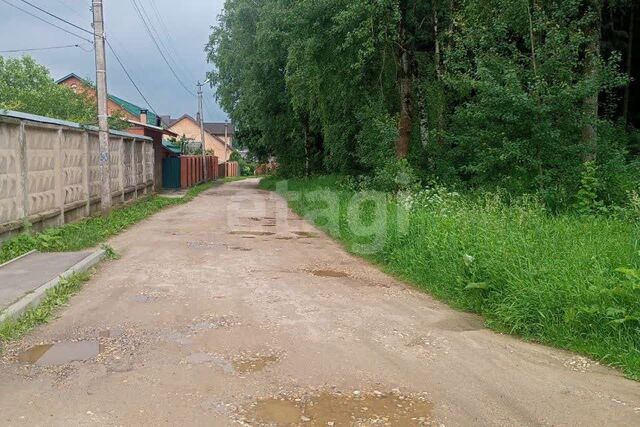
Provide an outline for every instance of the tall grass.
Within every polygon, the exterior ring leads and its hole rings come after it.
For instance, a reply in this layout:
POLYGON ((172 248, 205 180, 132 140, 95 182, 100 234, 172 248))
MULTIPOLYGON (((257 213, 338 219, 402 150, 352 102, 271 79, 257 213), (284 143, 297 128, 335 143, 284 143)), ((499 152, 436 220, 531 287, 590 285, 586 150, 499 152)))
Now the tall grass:
MULTIPOLYGON (((640 225, 628 220, 592 216, 550 215, 535 201, 524 199, 508 202, 496 195, 467 197, 436 190, 386 197, 386 213, 396 213, 368 231, 384 236, 383 247, 366 255, 388 270, 457 308, 482 314, 490 328, 518 335, 524 338, 579 352, 621 369, 631 378, 640 379, 640 225)), ((357 211, 347 208, 356 190, 342 186, 338 177, 320 177, 307 180, 289 180, 287 190, 299 194, 291 203, 291 207, 343 242, 347 249, 357 253, 367 237, 353 232, 353 215, 362 216, 356 222, 364 220, 376 224, 365 204, 357 211), (340 214, 317 216, 318 203, 313 196, 315 189, 337 189, 340 214)), ((265 188, 276 189, 276 178, 267 178, 260 184, 265 188)))

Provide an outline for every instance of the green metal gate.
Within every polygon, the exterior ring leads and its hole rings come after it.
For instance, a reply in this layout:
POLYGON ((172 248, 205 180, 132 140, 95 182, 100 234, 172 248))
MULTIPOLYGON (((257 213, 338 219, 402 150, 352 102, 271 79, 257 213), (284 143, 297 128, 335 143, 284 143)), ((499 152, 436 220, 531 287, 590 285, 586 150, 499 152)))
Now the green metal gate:
POLYGON ((163 180, 162 182, 163 188, 180 188, 181 183, 180 181, 181 173, 180 158, 176 157, 169 157, 162 160, 163 171, 162 176, 163 180))

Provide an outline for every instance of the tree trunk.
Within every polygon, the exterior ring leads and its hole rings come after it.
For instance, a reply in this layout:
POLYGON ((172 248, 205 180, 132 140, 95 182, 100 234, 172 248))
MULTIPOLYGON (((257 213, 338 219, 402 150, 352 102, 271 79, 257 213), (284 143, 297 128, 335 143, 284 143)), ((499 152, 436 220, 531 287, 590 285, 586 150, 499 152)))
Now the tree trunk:
MULTIPOLYGON (((592 11, 594 18, 585 32, 589 38, 585 51, 585 77, 596 79, 598 71, 598 60, 600 56, 601 24, 602 4, 602 0, 591 0, 592 11)), ((582 139, 584 147, 583 161, 592 161, 596 159, 597 151, 597 134, 595 126, 598 118, 598 100, 599 90, 595 89, 592 94, 585 98, 583 102, 583 110, 586 117, 586 121, 582 130, 582 139)))
POLYGON ((629 117, 629 109, 630 91, 632 75, 632 66, 633 54, 632 56, 633 48, 634 31, 635 11, 635 7, 634 4, 629 5, 631 10, 630 13, 629 36, 628 40, 626 64, 626 72, 628 81, 625 87, 624 95, 623 108, 623 117, 625 125, 629 124, 628 123, 629 117))
POLYGON ((399 25, 400 45, 398 48, 398 59, 399 65, 398 80, 400 96, 400 106, 399 133, 395 145, 397 158, 402 159, 407 157, 409 150, 413 124, 413 82, 412 49, 406 26, 407 8, 406 2, 402 2, 400 23, 399 25))

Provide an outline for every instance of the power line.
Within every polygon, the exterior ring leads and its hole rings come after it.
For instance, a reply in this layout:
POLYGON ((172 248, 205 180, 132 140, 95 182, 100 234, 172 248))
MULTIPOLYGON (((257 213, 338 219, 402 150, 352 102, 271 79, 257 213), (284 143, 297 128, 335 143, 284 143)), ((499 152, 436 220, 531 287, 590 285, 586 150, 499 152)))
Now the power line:
POLYGON ((182 81, 179 77, 174 69, 169 62, 166 56, 162 50, 157 40, 155 39, 151 30, 135 0, 130 0, 136 11, 145 28, 147 33, 152 40, 158 51, 166 64, 169 68, 176 79, 186 92, 195 97, 195 95, 182 81))
POLYGON ((176 49, 175 41, 172 36, 169 26, 167 25, 154 0, 148 0, 149 3, 159 25, 161 32, 165 37, 167 42, 165 46, 170 54, 172 59, 174 59, 174 64, 177 64, 186 74, 189 78, 195 80, 194 78, 195 74, 187 66, 178 49, 176 49))
POLYGON ((158 116, 160 115, 156 111, 151 104, 143 94, 133 79, 121 60, 115 50, 110 43, 108 39, 105 38, 106 43, 124 72, 127 77, 132 84, 135 88, 138 93, 146 103, 152 111, 158 116))
MULTIPOLYGON (((142 93, 121 60, 119 56, 105 36, 104 39, 123 71, 138 93, 150 108, 156 115, 158 114, 147 99, 142 93)), ((0 0, 5 3, 30 15, 42 21, 82 39, 87 41, 90 43, 94 42, 85 38, 56 25, 56 24, 50 22, 15 5, 10 3, 6 0, 0 0)), ((61 21, 76 28, 93 35, 93 32, 89 31, 41 8, 25 0, 19 0, 35 8, 40 11, 61 21)), ((72 45, 75 47, 81 47, 78 45, 72 45)), ((61 47, 53 47, 56 48, 63 48, 61 47)), ((70 47, 69 45, 64 47, 70 47)))
MULTIPOLYGON (((168 46, 168 44, 164 42, 162 35, 161 37, 162 32, 158 31, 144 5, 143 0, 138 0, 137 3, 139 7, 142 14, 148 23, 149 27, 153 34, 155 39, 156 39, 167 54, 168 58, 176 69, 179 69, 180 67, 175 58, 174 54, 168 46)), ((184 69, 180 70, 182 75, 184 69)))
POLYGON ((63 0, 53 0, 55 1, 72 12, 74 14, 77 16, 84 18, 86 16, 84 16, 74 7, 73 7, 67 3, 63 0))
POLYGON ((20 49, 4 50, 0 51, 0 53, 12 53, 21 52, 38 51, 51 50, 68 48, 77 47, 75 48, 80 48, 80 44, 73 44, 75 45, 70 45, 54 46, 46 47, 32 48, 20 49))
POLYGON ((71 26, 75 28, 85 32, 93 36, 94 35, 93 31, 90 31, 70 22, 64 19, 37 6, 26 0, 18 0, 40 11, 71 26))
POLYGON ((93 41, 66 29, 39 16, 34 14, 29 11, 22 8, 14 4, 13 4, 6 0, 0 0, 1 1, 8 5, 29 15, 45 23, 61 30, 67 33, 93 44, 93 41))

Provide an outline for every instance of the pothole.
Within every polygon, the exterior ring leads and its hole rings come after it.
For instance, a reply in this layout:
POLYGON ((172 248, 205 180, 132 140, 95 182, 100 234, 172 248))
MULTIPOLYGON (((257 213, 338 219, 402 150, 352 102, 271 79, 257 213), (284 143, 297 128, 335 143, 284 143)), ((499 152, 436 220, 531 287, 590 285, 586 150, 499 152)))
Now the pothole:
POLYGON ((430 325, 437 329, 458 332, 463 332, 474 331, 484 329, 484 322, 481 317, 472 314, 464 313, 457 313, 457 314, 434 323, 435 324, 430 325))
POLYGON ((371 394, 364 395, 357 391, 350 394, 338 394, 326 393, 300 399, 288 398, 271 398, 258 401, 248 412, 244 422, 253 422, 261 424, 285 426, 296 426, 300 425, 317 426, 414 426, 426 425, 430 422, 432 406, 424 396, 406 396, 398 394, 386 394, 378 392, 371 394))
POLYGON ((130 300, 139 303, 151 303, 156 301, 157 297, 145 294, 140 294, 130 297, 130 300))
POLYGON ((230 246, 228 247, 230 250, 237 251, 243 251, 247 252, 248 251, 252 251, 252 249, 251 248, 247 248, 236 246, 230 246))
POLYGON ((222 246, 221 244, 217 242, 195 241, 187 241, 187 246, 191 248, 201 249, 205 249, 207 248, 212 249, 217 248, 221 248, 222 246))
POLYGON ((316 270, 313 270, 312 273, 313 275, 321 277, 332 277, 336 278, 343 277, 350 277, 348 276, 350 275, 345 272, 326 269, 320 269, 316 270))
POLYGON ((64 342, 52 344, 47 344, 37 345, 19 354, 17 358, 19 362, 43 366, 48 366, 63 365, 75 361, 85 361, 95 358, 103 350, 103 346, 97 341, 79 341, 77 342, 64 342))
POLYGON ((292 233, 298 236, 308 238, 313 238, 318 237, 318 234, 316 233, 305 231, 293 231, 292 233))
POLYGON ((211 316, 205 317, 191 325, 190 329, 194 331, 204 330, 219 329, 223 329, 230 328, 234 326, 238 326, 242 323, 234 316, 227 315, 223 316, 211 316))
POLYGON ((242 374, 257 372, 262 370, 268 366, 279 361, 280 357, 277 353, 256 353, 254 354, 241 354, 233 357, 231 361, 232 366, 235 372, 242 374))
POLYGON ((263 236, 276 234, 274 232, 262 231, 243 231, 236 230, 228 232, 228 234, 236 235, 257 236, 263 236))

